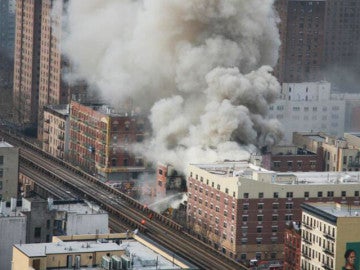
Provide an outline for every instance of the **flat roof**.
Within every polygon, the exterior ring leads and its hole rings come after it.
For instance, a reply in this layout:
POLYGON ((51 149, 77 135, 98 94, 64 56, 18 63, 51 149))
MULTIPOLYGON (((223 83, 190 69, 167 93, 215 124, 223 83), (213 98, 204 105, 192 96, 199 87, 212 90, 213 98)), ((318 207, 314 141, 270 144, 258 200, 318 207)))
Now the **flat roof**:
POLYGON ((54 111, 55 111, 60 114, 65 116, 69 115, 70 112, 69 109, 70 108, 68 104, 59 104, 55 105, 47 105, 46 107, 54 111))
POLYGON ((323 142, 327 139, 326 138, 319 135, 303 135, 315 141, 319 142, 323 142))
POLYGON ((177 265, 173 264, 173 263, 162 256, 160 254, 149 248, 148 248, 141 243, 135 240, 128 240, 122 242, 121 247, 127 250, 128 254, 135 254, 133 262, 133 269, 182 269, 177 265))
POLYGON ((360 184, 360 171, 332 172, 280 172, 270 171, 264 168, 252 164, 246 161, 239 162, 227 162, 208 164, 190 164, 204 170, 212 174, 219 175, 219 177, 227 178, 234 177, 240 177, 254 180, 255 182, 258 175, 267 175, 271 176, 273 184, 288 185, 316 185, 327 184, 325 185, 334 184, 360 184), (284 180, 286 177, 290 179, 288 182, 284 180))
POLYGON ((327 220, 336 224, 337 218, 349 217, 358 218, 360 219, 360 206, 356 205, 342 204, 334 202, 316 202, 312 203, 304 203, 301 205, 303 209, 311 213, 326 219, 327 220))
POLYGON ((29 257, 44 257, 50 254, 77 253, 99 252, 106 251, 117 251, 124 250, 118 244, 111 242, 107 243, 89 242, 88 243, 82 242, 72 241, 74 242, 67 242, 45 243, 23 244, 18 244, 14 245, 16 248, 29 257))
POLYGON ((51 207, 52 210, 62 211, 78 213, 79 214, 89 214, 87 215, 94 214, 107 214, 107 212, 99 207, 98 205, 92 204, 88 202, 83 202, 85 203, 79 203, 59 204, 53 204, 51 207))
MULTIPOLYGON (((133 269, 183 269, 179 265, 161 255, 158 251, 154 250, 133 238, 126 239, 121 239, 120 245, 111 240, 101 239, 97 241, 77 241, 45 243, 25 244, 17 244, 13 246, 29 257, 44 257, 53 254, 86 253, 99 252, 124 251, 122 256, 126 256, 132 260, 133 264, 133 269)), ((193 266, 190 264, 185 262, 186 265, 193 266)), ((170 254, 172 253, 166 252, 170 254)))

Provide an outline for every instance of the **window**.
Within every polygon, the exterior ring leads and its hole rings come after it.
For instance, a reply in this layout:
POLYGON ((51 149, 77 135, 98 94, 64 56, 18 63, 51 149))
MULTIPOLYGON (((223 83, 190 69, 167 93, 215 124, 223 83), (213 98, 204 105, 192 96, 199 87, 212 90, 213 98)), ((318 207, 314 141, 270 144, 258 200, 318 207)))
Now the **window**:
POLYGON ((262 238, 256 238, 256 242, 257 244, 261 244, 262 242, 262 238))
POLYGON ((247 244, 247 238, 242 238, 241 241, 242 244, 247 244))
POLYGON ((272 217, 272 221, 277 221, 278 219, 278 215, 273 215, 272 217))
POLYGON ((263 203, 259 203, 258 205, 258 209, 261 210, 264 208, 264 204, 263 203))
POLYGON ((293 203, 286 203, 286 209, 293 209, 293 203))
POLYGON ((220 185, 218 183, 217 188, 219 191, 220 189, 220 185))
POLYGON ((280 168, 280 163, 281 165, 280 161, 274 161, 273 164, 274 168, 280 168))
POLYGON ((227 188, 225 188, 225 193, 228 194, 229 193, 229 189, 227 188))
POLYGON ((0 178, 4 177, 3 176, 3 169, 1 167, 0 172, 0 178))
POLYGON ((278 209, 279 207, 279 203, 273 203, 273 209, 278 209))
POLYGON ((0 181, 0 190, 2 190, 3 186, 3 181, 0 181))
POLYGON ((286 214, 285 217, 286 222, 287 221, 291 221, 292 219, 292 214, 286 214))
POLYGON ((273 198, 278 198, 279 196, 278 192, 274 192, 273 194, 273 198))
POLYGON ((259 221, 259 222, 263 220, 263 215, 258 215, 257 217, 257 221, 259 221))
POLYGON ((262 231, 262 227, 257 227, 257 233, 261 233, 262 231))
POLYGON ((307 192, 304 192, 304 196, 305 198, 309 198, 309 192, 305 191, 307 192))
POLYGON ((323 195, 324 194, 320 191, 319 190, 317 197, 321 198, 323 195))
POLYGON ((286 195, 287 198, 293 198, 293 192, 287 192, 286 195))
POLYGON ((246 215, 247 216, 242 216, 242 221, 245 222, 248 220, 248 216, 246 215))
POLYGON ((41 227, 35 227, 34 232, 34 237, 37 238, 41 237, 41 227))
POLYGON ((334 192, 332 191, 328 191, 327 193, 327 197, 334 197, 334 192))
POLYGON ((272 232, 278 232, 278 226, 272 226, 272 232))
POLYGON ((244 193, 243 195, 245 199, 248 199, 249 197, 249 193, 244 193))
POLYGON ((346 197, 346 191, 341 191, 341 195, 342 197, 346 197))
POLYGON ((0 156, 0 165, 3 165, 4 163, 4 156, 0 156))
POLYGON ((243 210, 248 210, 249 208, 249 204, 243 204, 243 210))
POLYGON ((354 196, 357 197, 359 196, 359 191, 354 191, 354 196))
POLYGON ((263 192, 259 192, 259 195, 258 193, 259 198, 263 198, 264 197, 264 193, 263 192))

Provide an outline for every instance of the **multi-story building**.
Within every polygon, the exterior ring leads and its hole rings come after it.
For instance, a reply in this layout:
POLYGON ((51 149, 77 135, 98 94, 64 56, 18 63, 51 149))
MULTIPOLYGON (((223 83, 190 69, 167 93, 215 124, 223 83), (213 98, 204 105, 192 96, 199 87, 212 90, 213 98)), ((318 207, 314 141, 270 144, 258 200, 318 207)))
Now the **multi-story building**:
POLYGON ((168 164, 167 165, 159 163, 157 167, 156 182, 156 196, 160 197, 164 197, 170 193, 179 192, 184 192, 186 189, 186 183, 185 176, 177 171, 174 167, 168 164))
POLYGON ((69 105, 49 105, 44 107, 44 111, 43 132, 43 142, 42 146, 43 150, 47 152, 56 157, 63 159, 67 157, 69 146, 69 133, 70 135, 69 126, 69 105))
POLYGON ((61 42, 63 11, 67 0, 61 0, 57 1, 49 0, 21 0, 16 2, 16 30, 14 68, 14 97, 13 95, 15 120, 23 125, 27 125, 37 131, 38 140, 42 140, 43 132, 43 114, 44 106, 51 105, 65 104, 70 102, 71 94, 81 93, 85 91, 85 86, 80 84, 71 86, 63 80, 62 72, 69 64, 63 56, 61 52, 61 42))
POLYGON ((278 63, 275 69, 275 73, 280 82, 305 82, 321 80, 326 78, 336 85, 353 90, 356 89, 356 82, 360 67, 359 63, 360 55, 358 50, 360 39, 360 20, 358 14, 360 10, 360 5, 359 1, 347 0, 277 0, 275 3, 280 19, 279 26, 279 31, 281 42, 278 63))
POLYGON ((358 49, 360 41, 360 19, 358 15, 360 11, 360 2, 351 0, 326 0, 325 33, 325 41, 323 54, 324 56, 324 67, 328 70, 330 70, 328 77, 330 79, 335 83, 347 88, 358 89, 358 83, 354 83, 357 79, 360 69, 360 54, 358 49))
POLYGON ((297 145, 302 146, 311 151, 317 151, 321 150, 323 154, 323 166, 325 171, 358 171, 360 167, 359 156, 360 158, 360 146, 356 134, 345 133, 345 137, 340 138, 331 136, 321 133, 299 133, 295 132, 293 138, 293 142, 297 145))
POLYGON ((287 226, 284 232, 284 265, 283 269, 286 270, 296 270, 300 269, 301 253, 301 230, 299 224, 295 222, 290 222, 287 226))
POLYGON ((229 257, 239 260, 244 260, 253 258, 262 259, 283 259, 283 250, 284 231, 287 222, 301 220, 301 203, 308 201, 322 202, 333 201, 344 203, 359 203, 360 183, 357 172, 308 172, 280 173, 269 171, 245 162, 226 162, 217 164, 194 164, 189 166, 188 187, 187 220, 188 224, 192 229, 206 237, 214 247, 219 249, 229 257))
POLYGON ((12 59, 14 54, 15 34, 15 0, 3 0, 0 4, 0 54, 4 55, 8 58, 12 59))
POLYGON ((43 135, 43 114, 44 106, 49 105, 65 104, 70 102, 70 87, 62 78, 62 71, 66 65, 67 65, 61 52, 61 43, 63 12, 64 6, 67 0, 54 1, 52 0, 42 0, 41 29, 41 44, 40 67, 39 90, 38 126, 38 139, 41 140, 43 135))
POLYGON ((39 92, 40 53, 41 43, 41 19, 42 1, 32 0, 20 0, 16 2, 16 30, 15 41, 14 64, 14 75, 13 92, 14 114, 15 118, 14 120, 23 125, 26 125, 35 128, 37 121, 38 98, 39 92))
POLYGON ((14 244, 12 262, 13 266, 12 270, 35 269, 110 269, 114 270, 129 269, 191 269, 195 270, 199 269, 187 261, 169 252, 159 245, 155 245, 133 233, 118 233, 120 234, 73 235, 66 237, 58 237, 54 238, 52 243, 28 244, 14 244))
MULTIPOLYGON (((302 238, 301 247, 301 269, 342 269, 345 264, 345 260, 344 256, 346 251, 352 249, 356 254, 360 254, 360 226, 359 228, 360 218, 359 214, 360 209, 359 204, 342 204, 331 202, 329 203, 306 203, 302 204, 302 229, 301 234, 302 238)), ((356 258, 356 264, 354 269, 359 269, 360 263, 356 258)))
POLYGON ((321 131, 333 135, 341 136, 344 132, 345 112, 346 101, 343 99, 333 98, 331 94, 331 87, 330 83, 322 81, 323 82, 301 83, 283 83, 280 98, 270 105, 269 110, 269 118, 276 118, 284 125, 284 143, 287 144, 291 143, 293 132, 319 132, 321 131))
POLYGON ((277 0, 276 5, 280 18, 279 30, 281 42, 278 65, 274 71, 280 82, 308 82, 321 80, 324 78, 322 72, 324 43, 326 0, 277 0))
POLYGON ((26 239, 26 216, 19 211, 16 207, 16 199, 12 200, 10 204, 3 201, 0 202, 0 240, 1 238, 0 247, 0 254, 1 270, 11 270, 12 246, 15 244, 25 243, 26 239))
POLYGON ((22 201, 21 212, 27 217, 26 234, 26 243, 33 243, 50 242, 52 237, 55 235, 62 235, 96 233, 108 233, 108 214, 100 209, 99 207, 83 201, 71 201, 67 202, 61 201, 55 201, 50 198, 47 201, 40 198, 23 198, 22 201))
POLYGON ((323 157, 322 152, 315 153, 294 145, 288 146, 279 146, 281 145, 272 147, 271 148, 268 153, 264 154, 262 157, 262 165, 265 169, 282 172, 295 171, 301 171, 305 172, 314 171, 322 171, 323 157))
POLYGON ((17 147, 14 147, 8 143, 4 141, 0 141, 0 201, 10 201, 11 198, 17 198, 18 194, 18 178, 19 150, 17 147))
POLYGON ((117 111, 107 105, 91 104, 81 104, 72 100, 70 107, 70 137, 69 160, 93 173, 95 173, 104 180, 117 180, 119 181, 137 179, 139 174, 147 171, 143 157, 139 155, 135 155, 131 153, 131 145, 143 141, 146 134, 146 118, 133 112, 123 111, 117 111))

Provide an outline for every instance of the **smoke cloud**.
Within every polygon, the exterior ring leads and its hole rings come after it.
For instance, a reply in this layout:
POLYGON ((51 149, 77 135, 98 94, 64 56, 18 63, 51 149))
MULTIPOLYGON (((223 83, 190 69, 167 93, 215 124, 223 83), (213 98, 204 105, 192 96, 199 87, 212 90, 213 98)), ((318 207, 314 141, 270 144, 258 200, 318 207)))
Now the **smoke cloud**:
POLYGON ((281 125, 275 120, 265 120, 269 103, 273 102, 279 93, 280 87, 276 79, 270 73, 277 60, 278 48, 280 44, 277 27, 277 17, 273 7, 274 0, 137 0, 73 0, 68 3, 65 28, 62 45, 63 51, 73 64, 73 72, 67 77, 74 80, 85 80, 116 106, 131 97, 144 113, 148 112, 153 131, 152 137, 142 145, 134 148, 144 150, 147 158, 165 163, 169 163, 181 170, 190 162, 211 162, 224 159, 237 160, 248 158, 250 152, 259 147, 276 143, 281 137, 281 125))

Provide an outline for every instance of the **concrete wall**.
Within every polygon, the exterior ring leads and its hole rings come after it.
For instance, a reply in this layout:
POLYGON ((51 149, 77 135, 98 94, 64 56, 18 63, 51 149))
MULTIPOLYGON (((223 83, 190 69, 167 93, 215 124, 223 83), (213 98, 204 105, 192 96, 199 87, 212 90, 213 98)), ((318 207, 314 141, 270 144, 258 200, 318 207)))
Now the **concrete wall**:
MULTIPOLYGON (((11 270, 12 250, 13 245, 16 244, 25 243, 26 237, 26 216, 14 216, 6 217, 8 216, 2 217, 0 215, 0 262, 2 270, 11 270)), ((22 269, 27 269, 26 267, 22 269)))
POLYGON ((85 234, 108 233, 109 229, 108 220, 108 214, 80 214, 68 212, 67 217, 67 225, 66 234, 68 235, 81 234, 85 234))

